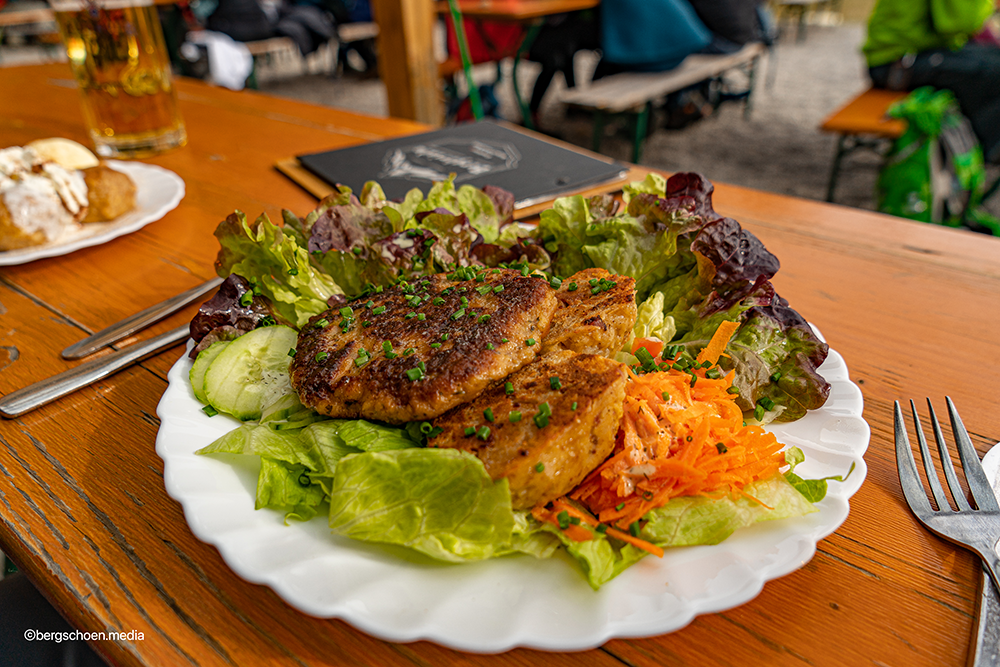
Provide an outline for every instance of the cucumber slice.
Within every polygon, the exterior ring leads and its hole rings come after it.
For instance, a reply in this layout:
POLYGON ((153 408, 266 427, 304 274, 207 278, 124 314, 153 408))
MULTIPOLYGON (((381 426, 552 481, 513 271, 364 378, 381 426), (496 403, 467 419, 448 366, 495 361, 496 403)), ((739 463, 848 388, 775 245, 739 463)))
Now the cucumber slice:
POLYGON ((196 398, 203 403, 209 403, 204 390, 204 385, 205 375, 211 362, 228 346, 230 341, 219 341, 212 344, 207 348, 201 351, 196 358, 189 373, 189 379, 196 398))
POLYGON ((205 375, 204 390, 210 404, 218 410, 231 415, 243 421, 260 419, 263 407, 273 402, 284 394, 292 393, 288 369, 291 359, 288 353, 297 343, 297 334, 295 330, 284 326, 270 326, 256 329, 234 340, 211 362, 205 375))
POLYGON ((263 423, 273 421, 286 420, 292 415, 306 409, 299 400, 297 394, 291 393, 283 395, 276 400, 266 405, 262 409, 262 413, 260 421, 263 423))

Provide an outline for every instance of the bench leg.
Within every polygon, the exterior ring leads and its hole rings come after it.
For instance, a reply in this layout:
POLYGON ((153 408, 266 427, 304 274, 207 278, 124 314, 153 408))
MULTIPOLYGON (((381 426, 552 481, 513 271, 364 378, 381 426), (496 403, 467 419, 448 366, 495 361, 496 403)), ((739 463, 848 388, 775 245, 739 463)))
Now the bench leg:
POLYGON ((642 144, 646 136, 652 102, 647 102, 636 116, 634 123, 634 138, 632 160, 633 164, 638 164, 641 158, 642 144))
POLYGON ((833 202, 835 190, 843 157, 850 150, 847 146, 847 135, 841 134, 838 139, 837 149, 835 155, 831 171, 826 198, 826 202, 833 202))
POLYGON ((600 109, 596 109, 594 113, 592 143, 592 149, 595 153, 599 153, 604 131, 604 123, 605 119, 604 115, 604 111, 600 109))

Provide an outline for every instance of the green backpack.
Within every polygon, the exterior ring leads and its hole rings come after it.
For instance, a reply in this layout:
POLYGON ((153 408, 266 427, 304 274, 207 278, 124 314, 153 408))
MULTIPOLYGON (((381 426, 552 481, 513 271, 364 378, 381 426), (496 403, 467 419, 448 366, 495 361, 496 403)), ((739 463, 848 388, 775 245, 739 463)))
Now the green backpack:
POLYGON ((1000 221, 982 209, 983 196, 986 190, 986 175, 982 150, 967 119, 962 115, 951 91, 922 87, 890 107, 886 115, 907 121, 907 129, 896 141, 886 158, 876 185, 879 211, 906 218, 953 227, 963 227, 1000 236, 1000 221))

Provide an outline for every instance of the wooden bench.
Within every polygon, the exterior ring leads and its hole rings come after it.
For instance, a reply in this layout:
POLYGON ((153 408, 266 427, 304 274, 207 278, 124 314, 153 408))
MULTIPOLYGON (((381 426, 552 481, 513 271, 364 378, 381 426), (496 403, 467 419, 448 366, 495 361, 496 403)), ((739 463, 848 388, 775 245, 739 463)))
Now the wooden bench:
MULTIPOLYGON (((249 42, 244 42, 254 59, 254 69, 248 79, 248 87, 257 88, 257 78, 256 74, 258 59, 267 62, 274 59, 294 59, 306 65, 306 61, 302 58, 294 41, 288 37, 275 37, 267 39, 249 42)), ((378 25, 372 22, 356 22, 337 25, 337 36, 326 46, 330 49, 334 49, 332 69, 336 70, 340 61, 340 51, 350 44, 378 37, 379 31, 378 25)))
POLYGON ((857 96, 826 118, 820 126, 821 131, 839 134, 837 146, 828 186, 826 201, 833 202, 835 190, 843 158, 849 153, 862 148, 872 149, 884 154, 885 146, 903 134, 907 124, 900 120, 887 117, 886 112, 891 104, 906 97, 908 93, 870 88, 857 96))
POLYGON ((567 90, 560 99, 567 104, 593 110, 595 114, 593 141, 593 151, 599 152, 603 132, 604 114, 635 113, 633 155, 633 162, 638 163, 641 156, 641 146, 646 133, 652 102, 657 99, 709 79, 717 78, 728 71, 739 68, 747 69, 750 80, 750 86, 745 97, 745 110, 748 114, 758 58, 765 52, 765 45, 753 41, 736 53, 717 55, 690 55, 676 68, 662 72, 626 72, 604 77, 585 86, 567 90))

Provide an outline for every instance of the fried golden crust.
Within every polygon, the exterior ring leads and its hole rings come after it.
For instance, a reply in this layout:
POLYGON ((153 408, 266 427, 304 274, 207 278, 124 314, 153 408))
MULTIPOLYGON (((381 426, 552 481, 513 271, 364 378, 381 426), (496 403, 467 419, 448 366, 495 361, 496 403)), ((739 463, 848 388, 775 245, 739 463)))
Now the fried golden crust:
POLYGON ((622 416, 626 377, 625 365, 605 357, 562 350, 548 354, 507 377, 512 389, 509 394, 502 380, 472 401, 450 411, 433 422, 444 431, 429 441, 429 446, 461 449, 478 456, 493 479, 508 478, 514 509, 528 509, 563 495, 579 484, 587 474, 611 453, 622 416), (541 427, 534 420, 544 402, 552 410, 547 424, 541 427), (484 426, 490 429, 484 441, 479 435, 466 435, 466 429, 472 427, 479 433, 484 426), (511 412, 520 412, 520 421, 510 422, 511 412), (484 413, 488 409, 492 415, 493 422, 484 413))
POLYGON ((88 190, 88 197, 89 203, 86 215, 83 219, 83 223, 110 221, 136 208, 136 187, 133 181, 125 174, 103 165, 99 165, 82 171, 88 190))
POLYGON ((613 274, 601 268, 591 268, 580 271, 564 280, 557 294, 560 306, 553 318, 552 325, 544 341, 543 354, 553 350, 566 349, 580 353, 595 354, 612 357, 626 345, 631 337, 636 321, 635 281, 631 277, 613 274), (601 287, 601 279, 610 282, 613 286, 592 295, 593 287, 601 287), (597 285, 590 285, 591 280, 598 281, 597 285))
POLYGON ((0 251, 7 251, 40 245, 48 241, 43 231, 27 232, 15 224, 5 203, 2 196, 0 196, 0 251))
POLYGON ((535 359, 557 305, 555 293, 543 279, 522 276, 518 271, 496 269, 481 272, 482 280, 453 280, 441 273, 406 286, 398 285, 352 303, 355 323, 343 332, 339 308, 312 319, 300 332, 296 355, 290 367, 292 383, 304 405, 330 417, 367 418, 396 423, 433 418, 462 403, 473 399, 493 383, 535 359), (407 376, 423 363, 422 377, 414 381, 407 376), (356 361, 362 348, 369 356, 369 361, 360 365, 356 361), (393 350, 387 355, 382 346, 388 340, 393 350))

